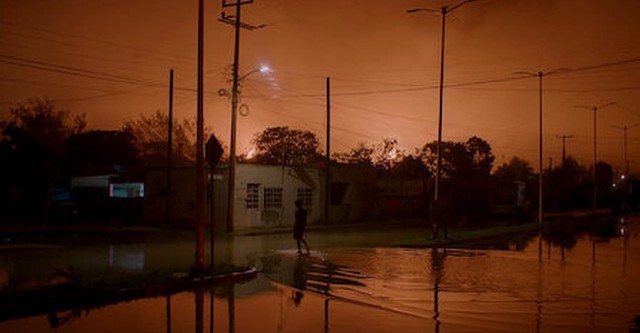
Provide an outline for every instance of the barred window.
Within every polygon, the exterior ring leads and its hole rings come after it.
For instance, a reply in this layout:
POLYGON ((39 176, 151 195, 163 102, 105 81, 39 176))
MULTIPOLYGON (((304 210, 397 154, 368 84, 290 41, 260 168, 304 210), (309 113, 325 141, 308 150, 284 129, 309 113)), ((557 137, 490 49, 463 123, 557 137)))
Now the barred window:
POLYGON ((303 207, 310 213, 311 207, 312 207, 313 197, 313 189, 309 188, 298 188, 297 191, 297 200, 301 201, 303 207))
POLYGON ((247 186, 246 207, 248 209, 258 209, 259 207, 259 190, 260 184, 249 183, 247 186))
POLYGON ((283 189, 279 187, 264 187, 264 209, 271 209, 276 208, 278 209, 282 207, 282 197, 283 189))

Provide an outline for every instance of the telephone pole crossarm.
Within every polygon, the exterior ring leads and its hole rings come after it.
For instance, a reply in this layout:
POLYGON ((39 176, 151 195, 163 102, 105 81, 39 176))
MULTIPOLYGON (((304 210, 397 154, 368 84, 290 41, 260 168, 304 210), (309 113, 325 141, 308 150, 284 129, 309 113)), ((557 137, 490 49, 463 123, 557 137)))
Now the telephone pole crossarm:
POLYGON ((249 4, 253 3, 253 0, 239 0, 235 2, 230 2, 226 0, 222 0, 222 4, 223 8, 226 7, 231 7, 235 6, 239 4, 240 5, 249 4))
MULTIPOLYGON (((220 22, 234 26, 236 25, 236 21, 234 16, 227 16, 225 12, 221 12, 221 17, 217 20, 220 21, 220 22)), ((260 29, 266 26, 267 25, 263 24, 256 26, 247 23, 241 22, 239 22, 239 27, 247 30, 252 31, 259 29, 260 29)))

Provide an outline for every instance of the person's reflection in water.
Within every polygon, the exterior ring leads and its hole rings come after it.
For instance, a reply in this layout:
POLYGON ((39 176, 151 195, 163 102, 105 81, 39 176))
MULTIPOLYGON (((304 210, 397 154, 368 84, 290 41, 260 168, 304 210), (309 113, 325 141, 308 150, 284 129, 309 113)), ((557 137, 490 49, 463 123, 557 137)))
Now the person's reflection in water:
POLYGON ((306 290, 307 282, 307 274, 306 276, 307 268, 307 262, 302 258, 297 258, 295 266, 293 272, 293 287, 296 288, 293 293, 292 299, 293 299, 295 305, 299 306, 304 296, 303 290, 306 290))

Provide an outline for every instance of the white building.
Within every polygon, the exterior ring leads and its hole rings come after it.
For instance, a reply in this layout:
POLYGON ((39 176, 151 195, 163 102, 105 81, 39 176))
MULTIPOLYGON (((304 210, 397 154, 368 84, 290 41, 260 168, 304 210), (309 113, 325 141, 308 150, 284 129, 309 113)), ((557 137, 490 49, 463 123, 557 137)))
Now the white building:
POLYGON ((241 229, 261 227, 273 227, 292 226, 294 222, 295 207, 294 202, 299 199, 308 214, 308 223, 313 224, 320 222, 324 214, 323 208, 324 202, 323 179, 319 169, 285 167, 250 164, 239 164, 237 168, 237 173, 234 210, 235 229, 241 229))
MULTIPOLYGON (((272 228, 293 226, 296 200, 301 200, 308 213, 307 224, 322 224, 325 220, 325 208, 326 196, 325 169, 316 167, 284 167, 276 165, 237 164, 234 198, 234 230, 243 230, 257 228, 272 228)), ((195 210, 195 167, 172 169, 172 193, 169 210, 167 204, 166 171, 161 169, 147 172, 146 195, 144 204, 145 218, 150 224, 158 224, 168 220, 175 226, 191 228, 194 222, 195 210)), ((351 167, 332 167, 331 197, 328 223, 345 223, 374 218, 377 214, 375 195, 375 174, 370 171, 351 167)), ((207 194, 207 221, 214 217, 217 230, 225 230, 227 218, 228 180, 228 169, 224 166, 217 169, 214 177, 213 192, 209 180, 207 194)))

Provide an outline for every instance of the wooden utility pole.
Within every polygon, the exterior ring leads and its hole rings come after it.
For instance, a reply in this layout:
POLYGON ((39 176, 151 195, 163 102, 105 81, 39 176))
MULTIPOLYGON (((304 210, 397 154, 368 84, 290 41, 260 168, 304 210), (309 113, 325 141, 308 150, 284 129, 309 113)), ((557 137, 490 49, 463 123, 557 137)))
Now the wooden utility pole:
POLYGON ((223 10, 222 14, 218 21, 235 26, 234 27, 235 40, 234 45, 234 60, 232 68, 233 76, 232 99, 231 121, 230 142, 229 169, 228 203, 227 208, 227 214, 226 229, 229 233, 233 232, 234 226, 235 183, 236 165, 236 134, 237 122, 238 100, 239 67, 240 28, 251 30, 257 29, 263 26, 254 26, 247 24, 241 22, 241 6, 247 4, 253 3, 253 0, 237 0, 233 3, 229 3, 225 0, 222 0, 222 8, 231 7, 235 7, 235 16, 227 16, 223 10))
POLYGON ((205 172, 204 149, 204 124, 203 116, 204 112, 203 85, 203 62, 204 20, 204 0, 199 0, 198 25, 198 45, 197 68, 197 113, 196 120, 197 124, 196 137, 196 207, 195 218, 196 240, 196 261, 195 266, 197 270, 203 270, 205 261, 204 256, 204 234, 205 216, 204 212, 205 206, 205 172))
POLYGON ((330 141, 331 108, 330 97, 330 77, 327 77, 326 80, 326 167, 325 190, 325 220, 324 218, 325 225, 329 224, 330 216, 330 205, 331 183, 331 174, 330 141))
POLYGON ((171 68, 169 78, 169 94, 168 117, 167 145, 167 154, 166 177, 166 205, 165 207, 166 211, 165 216, 167 224, 171 224, 171 218, 172 212, 171 210, 172 198, 172 139, 173 108, 173 84, 174 72, 171 68))
POLYGON ((556 138, 561 139, 562 139, 562 166, 564 167, 566 160, 566 153, 565 155, 566 149, 566 140, 569 139, 573 138, 573 135, 556 135, 556 138))

